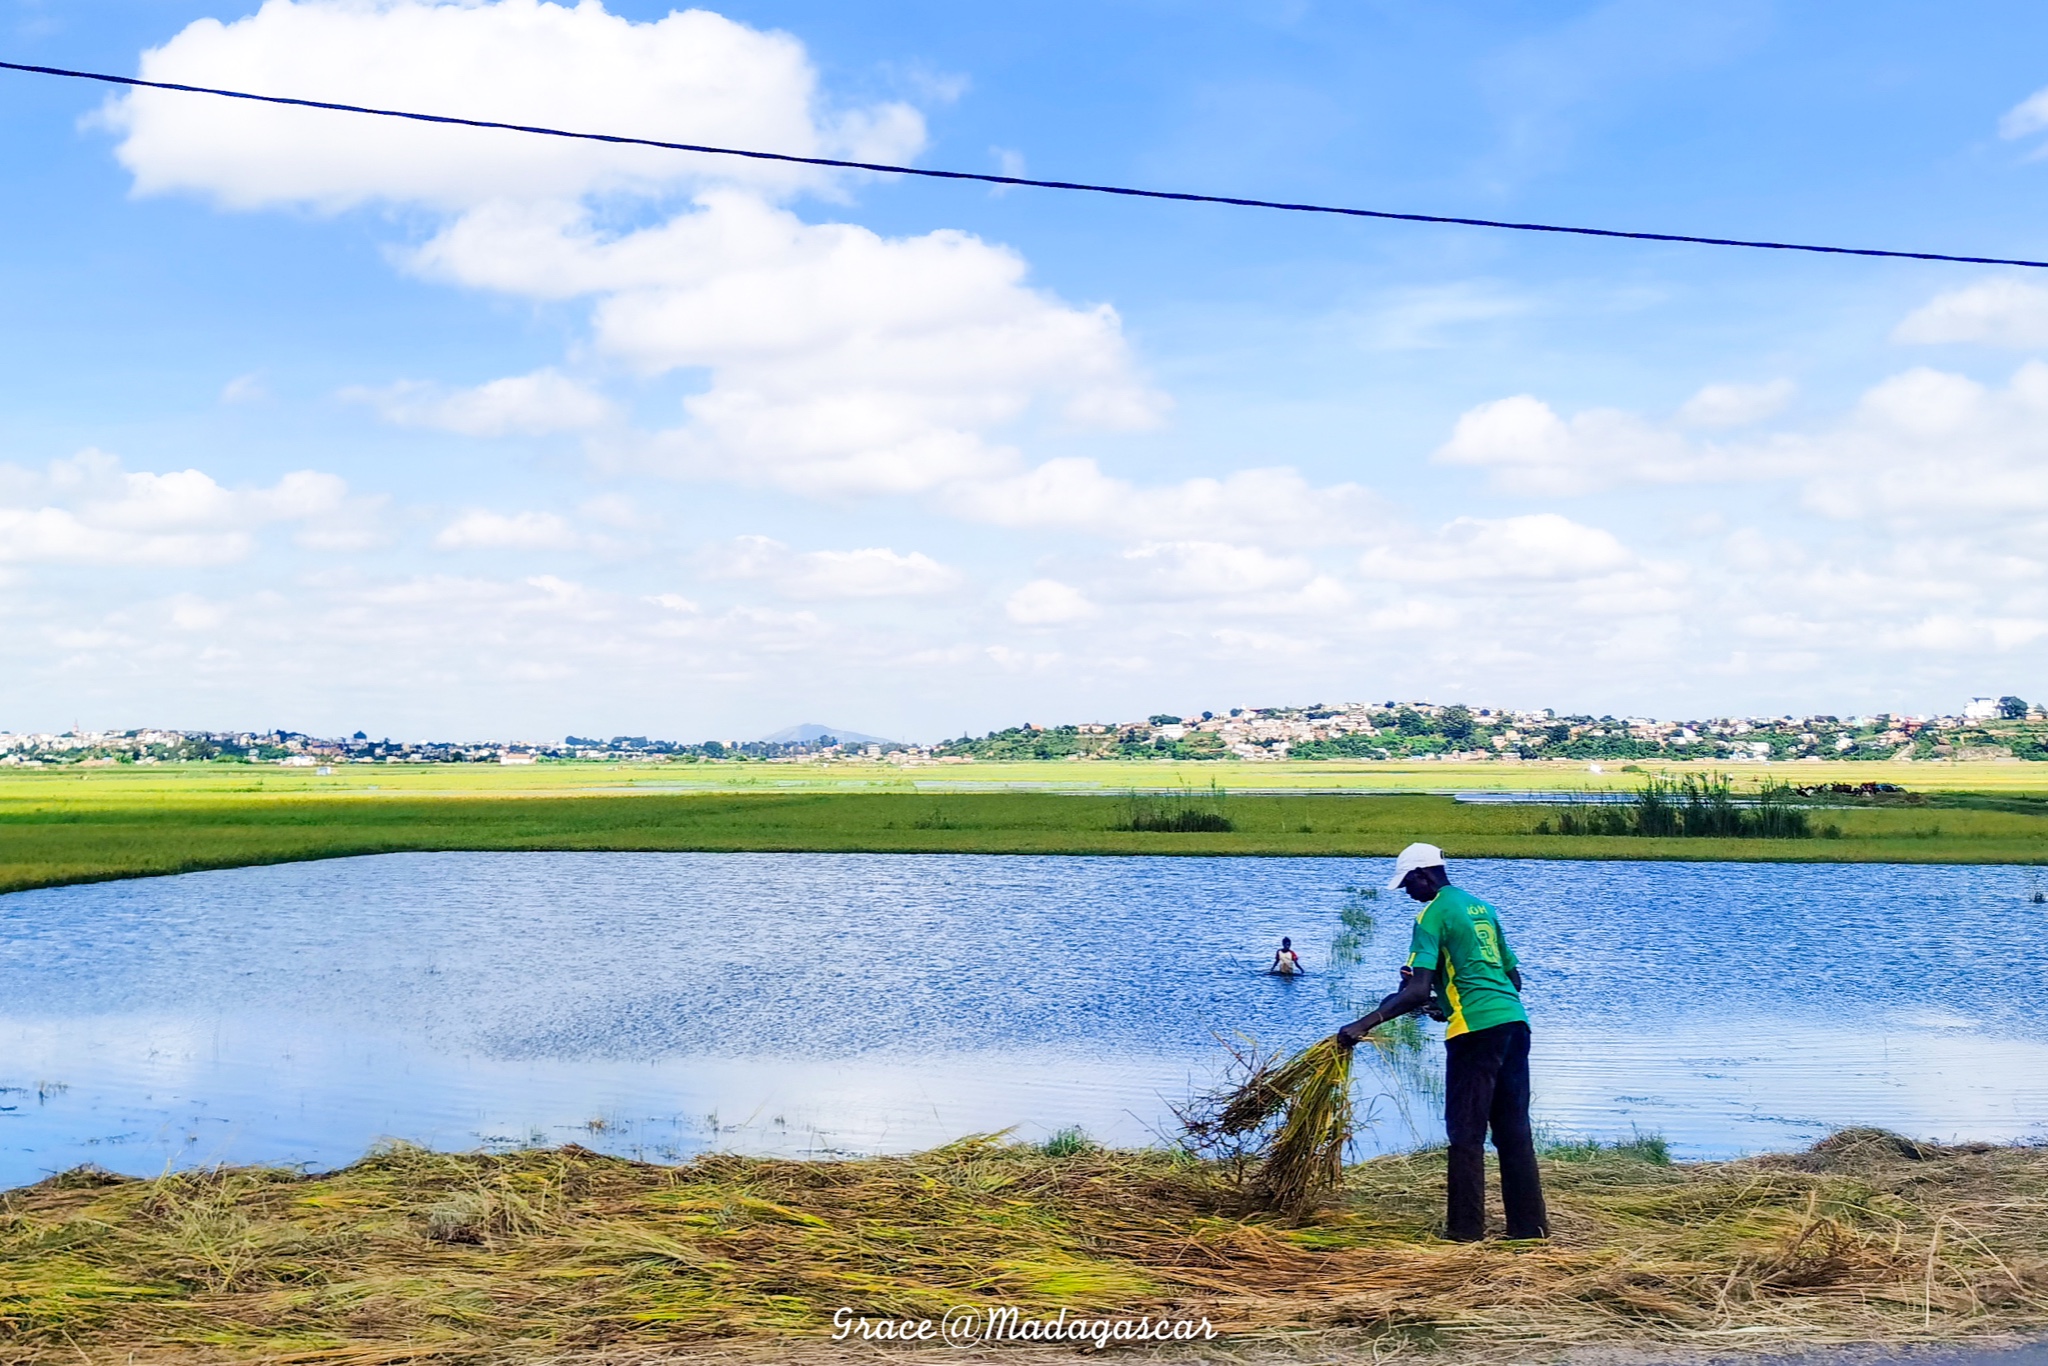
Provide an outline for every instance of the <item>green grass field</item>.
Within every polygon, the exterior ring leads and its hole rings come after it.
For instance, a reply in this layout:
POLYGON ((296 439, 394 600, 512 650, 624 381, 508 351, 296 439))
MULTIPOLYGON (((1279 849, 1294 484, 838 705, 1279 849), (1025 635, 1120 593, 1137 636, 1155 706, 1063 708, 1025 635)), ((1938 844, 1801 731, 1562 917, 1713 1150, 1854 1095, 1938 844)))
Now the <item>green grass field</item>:
MULTIPOLYGON (((1454 857, 2048 863, 2048 801, 2003 778, 2032 777, 2037 766, 1985 765, 1986 773, 1957 773, 1973 791, 1931 791, 1912 806, 1854 807, 1824 813, 1841 838, 1775 841, 1556 836, 1533 833, 1551 807, 1466 805, 1416 788, 1522 787, 1591 782, 1627 789, 1635 774, 1588 775, 1582 767, 1419 765, 1407 770, 1326 765, 1212 766, 1045 765, 959 766, 901 773, 876 765, 803 770, 792 766, 340 767, 334 775, 254 767, 105 769, 10 774, 0 781, 0 890, 309 859, 414 850, 653 850, 1384 856, 1419 838, 1440 844, 1454 857), (1139 832, 1115 828, 1129 813, 1118 793, 1129 787, 1169 788, 1213 776, 1228 783, 1229 833, 1139 832)), ((1838 766, 1860 778, 1876 766, 1838 766)))

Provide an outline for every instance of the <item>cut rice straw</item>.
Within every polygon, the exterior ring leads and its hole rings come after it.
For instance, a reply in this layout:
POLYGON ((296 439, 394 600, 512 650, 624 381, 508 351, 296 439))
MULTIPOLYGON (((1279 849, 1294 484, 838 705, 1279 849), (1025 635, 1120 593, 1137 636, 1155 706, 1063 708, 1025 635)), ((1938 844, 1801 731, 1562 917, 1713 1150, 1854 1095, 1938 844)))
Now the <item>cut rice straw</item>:
POLYGON ((299 1362, 522 1366, 755 1358, 826 1366, 847 1350, 831 1341, 833 1312, 936 1319, 952 1307, 1016 1306, 1021 1312, 1206 1317, 1232 1340, 1212 1347, 1240 1361, 1296 1353, 1322 1361, 1385 1361, 1390 1354, 1529 1362, 1600 1346, 1635 1354, 1798 1350, 1827 1344, 1985 1341, 2048 1329, 2048 1148, 1934 1147, 1869 1130, 1842 1133, 1806 1153, 1672 1166, 1609 1149, 1542 1166, 1555 1234, 1547 1244, 1448 1244, 1436 1238, 1444 1197, 1441 1153, 1396 1155, 1353 1164, 1321 1210, 1300 1219, 1247 1211, 1231 1166, 1165 1150, 1048 1152, 983 1138, 912 1156, 824 1162, 709 1156, 671 1168, 569 1148, 460 1156, 394 1147, 332 1174, 237 1168, 127 1180, 81 1170, 0 1196, 0 1361, 10 1366, 299 1362))
POLYGON ((1239 1164, 1255 1164, 1246 1189, 1256 1207, 1300 1216, 1308 1213, 1342 1186, 1344 1154, 1352 1136, 1351 1053, 1333 1035, 1282 1061, 1260 1060, 1255 1053, 1234 1052, 1243 1081, 1199 1099, 1180 1113, 1187 1144, 1197 1151, 1223 1149, 1239 1164))

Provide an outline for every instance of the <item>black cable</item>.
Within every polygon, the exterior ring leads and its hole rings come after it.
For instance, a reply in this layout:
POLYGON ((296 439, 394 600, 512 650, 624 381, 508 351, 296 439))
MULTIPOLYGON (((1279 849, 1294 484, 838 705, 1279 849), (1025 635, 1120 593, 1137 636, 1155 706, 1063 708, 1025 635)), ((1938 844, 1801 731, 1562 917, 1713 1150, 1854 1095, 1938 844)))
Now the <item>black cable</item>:
POLYGON ((53 67, 0 61, 0 69, 98 82, 113 85, 200 94, 264 103, 553 137, 821 167, 1010 186, 1084 192, 1147 199, 1222 205, 1395 221, 1466 226, 1517 231, 1824 254, 2048 269, 2048 261, 1849 247, 1609 229, 1365 209, 924 168, 674 142, 396 110, 143 79, 53 67))

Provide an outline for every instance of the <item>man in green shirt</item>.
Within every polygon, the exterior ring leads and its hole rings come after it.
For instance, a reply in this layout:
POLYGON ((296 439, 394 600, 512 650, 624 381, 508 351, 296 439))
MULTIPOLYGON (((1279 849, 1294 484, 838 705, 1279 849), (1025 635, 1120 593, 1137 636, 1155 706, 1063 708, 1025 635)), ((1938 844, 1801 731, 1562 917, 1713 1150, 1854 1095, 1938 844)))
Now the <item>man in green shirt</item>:
POLYGON ((1508 1238, 1547 1237, 1548 1226, 1529 1117, 1529 1028, 1522 1004, 1519 965, 1491 905, 1450 884, 1440 848, 1418 842, 1401 851, 1389 889, 1403 890, 1425 907, 1416 919, 1400 989, 1337 1034, 1342 1045, 1353 1046, 1379 1025, 1427 1006, 1434 990, 1441 989, 1446 1017, 1446 1129, 1449 1144, 1446 1237, 1475 1242, 1484 1236, 1484 1144, 1490 1127, 1499 1160, 1508 1238))

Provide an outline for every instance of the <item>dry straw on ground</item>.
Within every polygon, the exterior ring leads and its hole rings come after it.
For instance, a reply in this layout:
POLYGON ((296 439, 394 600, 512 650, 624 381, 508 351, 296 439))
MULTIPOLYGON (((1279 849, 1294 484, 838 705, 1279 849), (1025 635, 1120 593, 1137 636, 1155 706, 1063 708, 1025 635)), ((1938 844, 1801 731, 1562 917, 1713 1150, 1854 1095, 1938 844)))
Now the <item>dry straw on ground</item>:
POLYGON ((1849 1341, 1914 1342, 2037 1330, 2048 1324, 2048 1149, 1933 1149, 1858 1130, 1801 1155, 1672 1167, 1611 1154, 1545 1164, 1557 1236, 1549 1245, 1449 1245, 1431 1237, 1443 1190, 1440 1154, 1384 1158, 1349 1169, 1342 1197, 1304 1221, 1244 1213, 1246 1192, 1223 1169, 1161 1152, 1085 1152, 1063 1157, 983 1139, 908 1158, 814 1163, 707 1157, 680 1168, 647 1166, 573 1149, 453 1156, 400 1147, 321 1177, 246 1168, 122 1182, 78 1172, 0 1197, 0 1362, 519 1362, 825 1354, 832 1310, 923 1316, 963 1303, 1210 1316, 1253 1357, 1304 1344, 1319 1355, 1504 1354, 1524 1359, 1588 1345, 1782 1347, 1849 1341))

